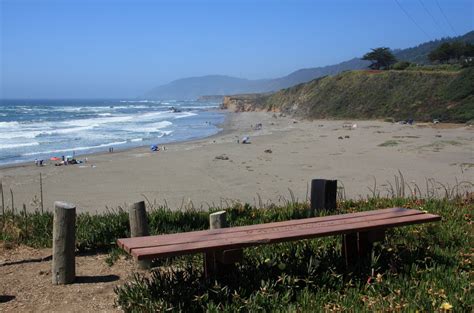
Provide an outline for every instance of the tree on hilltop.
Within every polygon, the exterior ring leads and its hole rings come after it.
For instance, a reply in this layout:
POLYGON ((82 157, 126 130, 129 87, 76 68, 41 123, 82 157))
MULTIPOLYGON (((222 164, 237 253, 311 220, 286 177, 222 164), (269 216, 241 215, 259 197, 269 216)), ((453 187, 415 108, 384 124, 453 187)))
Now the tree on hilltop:
POLYGON ((459 41, 449 43, 444 43, 440 45, 435 49, 429 53, 428 57, 431 62, 447 63, 453 60, 457 62, 463 61, 464 59, 468 59, 474 57, 474 47, 472 44, 459 41))
POLYGON ((381 47, 373 49, 372 50, 372 51, 365 54, 362 59, 365 60, 371 61, 372 63, 369 67, 376 70, 383 69, 389 69, 392 64, 396 63, 396 61, 397 61, 395 57, 388 47, 381 47))

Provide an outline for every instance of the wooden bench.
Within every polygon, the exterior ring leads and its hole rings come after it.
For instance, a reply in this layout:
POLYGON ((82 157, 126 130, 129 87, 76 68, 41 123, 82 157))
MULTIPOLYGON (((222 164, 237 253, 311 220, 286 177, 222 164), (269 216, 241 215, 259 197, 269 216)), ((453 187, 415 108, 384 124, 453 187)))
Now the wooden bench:
POLYGON ((343 235, 342 255, 346 258, 347 265, 353 263, 358 259, 369 255, 373 242, 383 240, 385 229, 408 225, 438 221, 442 218, 438 215, 428 214, 417 210, 400 208, 387 208, 378 210, 286 221, 246 226, 152 236, 118 239, 118 245, 138 260, 143 260, 200 253, 205 253, 205 275, 213 275, 220 264, 231 263, 239 259, 239 249, 261 245, 336 235, 343 235))

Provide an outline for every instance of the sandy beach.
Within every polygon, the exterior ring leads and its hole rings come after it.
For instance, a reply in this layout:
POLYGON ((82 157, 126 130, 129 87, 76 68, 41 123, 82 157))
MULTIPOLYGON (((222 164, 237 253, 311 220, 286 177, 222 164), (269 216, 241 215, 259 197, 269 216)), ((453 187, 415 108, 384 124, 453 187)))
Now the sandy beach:
MULTIPOLYGON (((314 178, 337 179, 343 187, 347 199, 371 196, 375 180, 380 195, 386 195, 398 172, 402 173, 406 182, 412 186, 417 183, 422 192, 426 192, 426 179, 433 179, 446 185, 454 186, 457 181, 474 182, 474 127, 446 124, 426 124, 404 125, 379 121, 324 120, 302 121, 265 112, 249 112, 245 113, 230 113, 221 133, 212 137, 195 141, 166 145, 166 151, 151 152, 148 147, 87 156, 88 164, 55 167, 51 164, 37 168, 33 163, 0 168, 0 178, 3 183, 6 207, 11 205, 10 187, 13 191, 15 207, 20 208, 24 202, 28 210, 37 209, 40 195, 39 177, 42 172, 44 203, 45 209, 51 209, 54 201, 61 200, 75 203, 79 212, 100 212, 110 208, 124 207, 131 203, 145 199, 177 209, 192 206, 206 209, 210 206, 226 206, 236 200, 253 204, 284 201, 291 198, 289 189, 298 200, 307 200, 308 183, 314 178), (250 136, 251 144, 236 143, 244 136, 250 136), (252 129, 259 122, 263 127, 258 130, 252 129)), ((437 186, 439 192, 444 192, 441 184, 437 186)))

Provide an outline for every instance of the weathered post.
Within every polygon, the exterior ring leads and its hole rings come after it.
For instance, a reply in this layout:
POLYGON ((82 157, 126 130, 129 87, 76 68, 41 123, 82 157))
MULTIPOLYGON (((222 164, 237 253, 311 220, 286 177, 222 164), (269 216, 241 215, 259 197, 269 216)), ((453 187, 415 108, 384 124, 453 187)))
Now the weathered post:
POLYGON ((214 229, 227 228, 226 213, 225 211, 218 211, 220 212, 216 212, 209 215, 210 228, 211 230, 214 229))
POLYGON ((337 187, 337 180, 313 179, 311 183, 311 208, 310 215, 314 216, 315 212, 319 210, 324 210, 333 211, 336 209, 337 187))
MULTIPOLYGON (((129 208, 130 235, 130 236, 134 237, 149 236, 148 224, 147 220, 145 202, 141 201, 131 205, 129 208)), ((150 268, 151 264, 151 260, 137 260, 138 267, 142 269, 146 269, 150 268)))
MULTIPOLYGON (((234 266, 234 264, 242 259, 243 255, 243 249, 230 249, 232 250, 216 251, 212 251, 206 252, 204 260, 205 264, 205 276, 208 277, 231 270, 234 266)), ((209 215, 210 230, 216 229, 227 228, 226 211, 219 211, 209 215)))
MULTIPOLYGON (((210 277, 215 275, 217 271, 216 256, 216 251, 209 251, 205 253, 204 263, 205 271, 205 277, 210 277)), ((209 218, 210 230, 214 229, 225 228, 227 227, 226 215, 226 211, 220 211, 209 214, 209 218)))
POLYGON ((69 284, 74 282, 75 278, 75 232, 76 210, 75 205, 66 202, 56 201, 54 204, 53 235, 53 248, 52 271, 52 284, 69 284))

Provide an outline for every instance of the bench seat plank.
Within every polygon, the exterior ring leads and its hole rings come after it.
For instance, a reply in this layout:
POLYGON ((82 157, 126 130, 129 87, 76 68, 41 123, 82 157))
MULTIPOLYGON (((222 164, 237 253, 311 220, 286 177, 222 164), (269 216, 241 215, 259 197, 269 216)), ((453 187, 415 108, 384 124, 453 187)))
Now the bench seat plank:
POLYGON ((197 241, 202 240, 211 240, 212 237, 217 236, 220 238, 227 234, 234 236, 238 233, 250 231, 261 230, 269 228, 284 227, 315 223, 335 221, 339 221, 343 222, 354 218, 365 217, 369 219, 375 219, 380 216, 388 213, 392 213, 400 215, 411 214, 421 214, 421 211, 401 208, 390 208, 384 209, 344 214, 330 216, 309 218, 253 225, 225 228, 210 230, 194 231, 182 233, 167 234, 143 237, 125 238, 118 240, 118 246, 129 252, 133 249, 147 247, 197 241))
POLYGON ((396 208, 379 210, 305 219, 221 229, 155 236, 118 239, 119 245, 132 254, 136 258, 140 260, 161 257, 175 256, 217 250, 235 249, 265 244, 304 239, 371 230, 382 229, 399 226, 436 221, 440 220, 440 216, 425 213, 415 210, 396 208))
POLYGON ((405 209, 398 208, 395 210, 380 210, 379 214, 363 215, 364 212, 314 218, 303 219, 245 226, 213 230, 197 231, 183 233, 153 236, 119 239, 119 245, 125 250, 130 253, 133 249, 171 245, 175 245, 203 241, 209 241, 218 239, 244 237, 271 232, 280 232, 297 228, 302 229, 320 227, 325 227, 333 225, 353 223, 364 221, 369 221, 421 214, 425 214, 417 210, 405 209))

